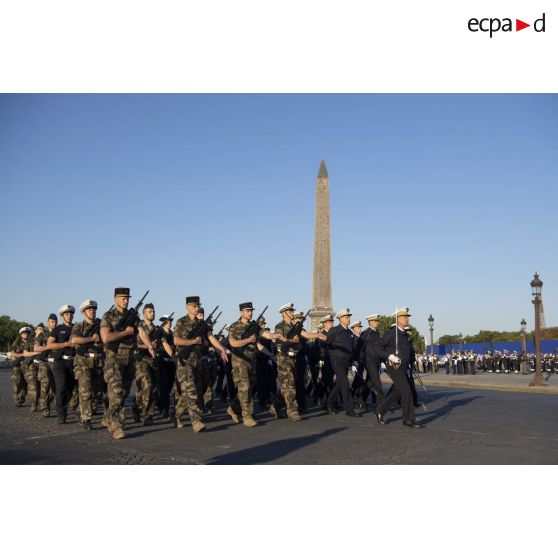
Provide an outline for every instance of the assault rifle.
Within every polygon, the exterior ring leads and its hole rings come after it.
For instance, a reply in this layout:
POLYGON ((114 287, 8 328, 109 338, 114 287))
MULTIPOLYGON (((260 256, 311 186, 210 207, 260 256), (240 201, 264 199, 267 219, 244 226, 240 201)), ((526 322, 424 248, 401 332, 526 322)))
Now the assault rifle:
MULTIPOLYGON (((212 326, 212 319, 213 315, 217 310, 220 306, 216 306, 208 317, 203 320, 198 321, 187 336, 187 339, 194 339, 198 337, 204 337, 211 328, 212 326)), ((194 346, 182 347, 177 347, 177 356, 182 359, 187 359, 191 351, 200 345, 192 345, 194 346)))
POLYGON ((292 339, 297 336, 301 336, 300 335, 304 326, 304 323, 311 310, 308 310, 308 311, 302 319, 298 322, 293 325, 289 331, 286 337, 288 339, 292 339))
MULTIPOLYGON (((84 332, 84 337, 91 337, 96 334, 100 336, 100 325, 101 321, 99 318, 95 318, 90 328, 87 332, 84 332)), ((88 345, 90 344, 84 344, 78 345, 76 350, 76 354, 83 356, 87 352, 89 352, 88 345)))
POLYGON ((210 325, 212 328, 215 325, 222 313, 221 311, 215 318, 216 319, 211 320, 210 325))
MULTIPOLYGON (((119 321, 115 328, 115 332, 120 332, 124 331, 128 327, 137 327, 140 321, 139 311, 142 305, 144 300, 149 292, 149 289, 139 301, 136 306, 132 308, 127 310, 123 317, 119 321)), ((108 349, 114 352, 117 351, 121 341, 119 340, 107 344, 108 349)))
MULTIPOLYGON (((157 341, 163 338, 166 334, 166 333, 163 327, 163 324, 156 326, 153 333, 150 337, 151 341, 157 341)), ((174 312, 167 317, 169 318, 162 323, 164 323, 172 318, 174 314, 174 312)))
POLYGON ((241 338, 246 339, 250 337, 255 334, 259 327, 259 322, 263 317, 268 307, 269 306, 266 306, 259 316, 258 315, 257 319, 250 322, 244 332, 241 338))

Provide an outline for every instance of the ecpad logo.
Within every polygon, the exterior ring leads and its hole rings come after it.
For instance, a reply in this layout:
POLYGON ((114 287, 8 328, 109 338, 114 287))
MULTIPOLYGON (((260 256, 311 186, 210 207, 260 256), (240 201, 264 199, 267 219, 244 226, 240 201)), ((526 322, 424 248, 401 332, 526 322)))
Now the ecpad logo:
MULTIPOLYGON (((472 18, 468 22, 468 29, 472 32, 489 32, 489 37, 492 38, 493 34, 500 31, 505 32, 512 32, 513 30, 512 18, 484 18, 480 19, 472 18)), ((545 32, 545 14, 544 12, 540 18, 535 20, 533 24, 533 28, 535 32, 545 32)), ((519 19, 515 19, 515 32, 520 31, 528 27, 532 25, 519 19)))

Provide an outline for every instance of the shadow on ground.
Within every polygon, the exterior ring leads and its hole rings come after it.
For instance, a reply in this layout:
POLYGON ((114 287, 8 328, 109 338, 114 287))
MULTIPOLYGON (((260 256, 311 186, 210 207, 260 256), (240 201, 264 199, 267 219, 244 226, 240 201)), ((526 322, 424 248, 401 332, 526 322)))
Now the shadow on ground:
POLYGON ((338 433, 347 429, 343 427, 337 427, 317 434, 301 437, 278 440, 250 448, 216 456, 207 462, 207 464, 219 465, 220 464, 260 464, 274 461, 287 455, 292 452, 316 443, 321 439, 338 433))

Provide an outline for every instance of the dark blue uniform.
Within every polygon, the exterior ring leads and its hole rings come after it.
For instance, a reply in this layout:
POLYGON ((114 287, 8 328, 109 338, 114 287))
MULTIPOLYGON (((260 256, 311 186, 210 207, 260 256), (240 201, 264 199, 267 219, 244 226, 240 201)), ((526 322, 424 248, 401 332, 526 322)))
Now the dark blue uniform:
POLYGON ((336 383, 328 398, 327 407, 333 409, 338 395, 340 393, 346 413, 353 413, 352 396, 350 390, 348 379, 348 371, 351 361, 354 359, 356 346, 356 337, 350 329, 346 328, 339 324, 331 329, 327 333, 327 338, 324 343, 328 350, 331 364, 332 370, 336 378, 336 383))
POLYGON ((407 372, 415 359, 415 352, 410 338, 405 331, 394 325, 385 334, 381 340, 380 345, 386 355, 386 371, 393 382, 393 388, 391 392, 376 408, 376 414, 383 415, 388 411, 401 399, 401 403, 404 422, 415 422, 415 416, 412 393, 407 374, 407 372), (397 369, 392 368, 387 358, 391 354, 397 354, 401 360, 401 366, 397 369))
POLYGON ((381 336, 376 330, 369 328, 363 332, 360 338, 363 344, 363 348, 362 352, 363 358, 367 372, 367 383, 369 388, 375 396, 378 403, 381 403, 385 398, 380 377, 380 367, 382 362, 386 360, 387 356, 381 345, 381 336))

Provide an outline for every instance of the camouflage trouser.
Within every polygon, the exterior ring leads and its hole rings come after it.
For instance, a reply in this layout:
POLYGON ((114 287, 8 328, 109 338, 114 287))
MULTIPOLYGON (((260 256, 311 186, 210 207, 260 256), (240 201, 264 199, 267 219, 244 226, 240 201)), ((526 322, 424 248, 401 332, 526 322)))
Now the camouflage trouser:
POLYGON ((102 397, 102 376, 103 372, 100 359, 88 358, 77 354, 74 361, 74 374, 78 384, 79 402, 80 412, 82 421, 90 421, 99 398, 102 397))
POLYGON ((248 361, 234 355, 232 356, 232 374, 234 383, 237 389, 237 395, 235 400, 232 404, 233 409, 236 413, 241 412, 243 417, 252 416, 254 411, 252 395, 253 389, 255 385, 256 379, 255 369, 256 365, 256 361, 248 361))
POLYGON ((138 413, 142 419, 149 418, 153 418, 154 410, 153 411, 154 401, 154 387, 156 376, 156 371, 153 364, 153 359, 150 357, 145 357, 140 361, 135 363, 136 396, 133 404, 134 412, 138 413))
POLYGON ((54 377, 52 371, 52 364, 46 361, 44 361, 39 364, 38 378, 40 383, 40 411, 50 411, 50 404, 55 398, 55 390, 54 377))
POLYGON ((192 354, 188 360, 179 359, 176 372, 177 396, 175 404, 175 416, 178 421, 183 413, 188 410, 191 422, 200 421, 202 420, 201 410, 198 405, 198 393, 196 387, 197 381, 196 381, 199 371, 195 358, 192 354))
POLYGON ((198 406, 210 409, 213 407, 213 387, 215 383, 217 374, 216 373, 216 364, 214 358, 202 358, 199 365, 198 386, 197 385, 198 399, 198 406))
POLYGON ((40 385, 38 379, 38 363, 34 362, 30 362, 26 367, 25 373, 25 377, 27 384, 27 394, 32 406, 34 405, 36 409, 39 401, 40 391, 40 385))
POLYGON ((23 405, 27 391, 27 386, 23 367, 21 365, 13 368, 11 378, 12 382, 13 394, 16 405, 23 405))
POLYGON ((277 408, 286 407, 287 415, 298 414, 298 407, 296 399, 295 369, 296 365, 296 360, 280 353, 277 354, 277 364, 278 376, 280 383, 280 397, 277 398, 274 403, 277 408))
POLYGON ((115 353, 107 350, 106 363, 104 367, 104 379, 107 385, 108 406, 105 413, 105 417, 108 423, 109 430, 112 431, 117 428, 123 428, 125 423, 125 400, 129 394, 135 371, 134 360, 131 351, 122 349, 115 353))

